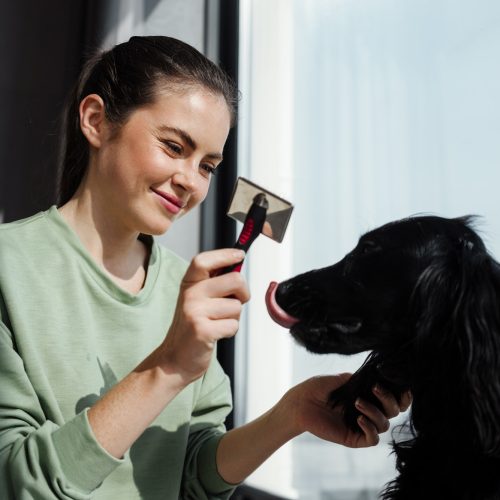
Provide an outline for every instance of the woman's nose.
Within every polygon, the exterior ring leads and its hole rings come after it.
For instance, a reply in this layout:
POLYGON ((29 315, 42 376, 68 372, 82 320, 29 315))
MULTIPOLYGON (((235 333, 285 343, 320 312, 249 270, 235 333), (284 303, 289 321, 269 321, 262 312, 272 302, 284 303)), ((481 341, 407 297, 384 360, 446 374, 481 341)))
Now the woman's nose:
POLYGON ((172 180, 176 185, 180 186, 189 192, 194 191, 196 186, 196 176, 198 170, 194 163, 189 161, 186 161, 179 165, 179 167, 173 176, 172 180))

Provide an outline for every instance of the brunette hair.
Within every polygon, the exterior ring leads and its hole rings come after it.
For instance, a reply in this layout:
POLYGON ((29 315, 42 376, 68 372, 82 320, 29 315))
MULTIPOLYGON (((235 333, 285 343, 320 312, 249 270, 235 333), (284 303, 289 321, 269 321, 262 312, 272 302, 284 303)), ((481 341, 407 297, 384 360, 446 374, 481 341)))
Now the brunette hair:
POLYGON ((193 47, 179 40, 163 36, 134 36, 128 41, 115 46, 110 50, 97 53, 86 62, 70 95, 63 116, 58 188, 58 206, 64 205, 75 194, 86 173, 89 159, 89 145, 80 128, 79 107, 80 103, 87 95, 95 93, 104 100, 106 119, 118 128, 123 125, 132 112, 141 106, 153 103, 159 90, 171 87, 175 89, 202 86, 210 92, 224 97, 231 115, 231 126, 235 121, 238 92, 232 80, 224 71, 193 47))

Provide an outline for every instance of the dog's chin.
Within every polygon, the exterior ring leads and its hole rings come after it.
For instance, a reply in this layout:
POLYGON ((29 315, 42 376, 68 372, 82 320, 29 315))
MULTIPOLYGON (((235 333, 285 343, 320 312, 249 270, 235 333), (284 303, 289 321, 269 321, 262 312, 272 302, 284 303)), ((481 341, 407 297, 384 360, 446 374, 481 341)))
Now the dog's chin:
POLYGON ((295 340, 309 351, 318 354, 334 353, 343 354, 355 354, 366 350, 366 346, 358 344, 359 338, 353 340, 352 336, 359 332, 362 327, 362 323, 360 319, 352 319, 332 322, 326 325, 309 325, 302 322, 298 322, 290 328, 290 333, 295 340))

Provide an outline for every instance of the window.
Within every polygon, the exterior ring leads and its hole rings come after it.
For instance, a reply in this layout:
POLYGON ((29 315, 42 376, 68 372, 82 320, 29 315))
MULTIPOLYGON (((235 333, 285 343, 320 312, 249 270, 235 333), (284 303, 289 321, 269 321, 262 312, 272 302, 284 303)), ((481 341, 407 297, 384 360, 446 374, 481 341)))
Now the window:
MULTIPOLYGON (((253 418, 272 406, 290 386, 315 374, 355 370, 365 357, 314 356, 294 344, 286 331, 269 320, 263 298, 270 280, 279 281, 303 271, 332 264, 352 248, 361 233, 388 221, 422 212, 452 217, 473 213, 483 217, 480 229, 493 255, 500 255, 500 204, 497 192, 500 184, 500 54, 500 4, 494 0, 407 0, 240 0, 240 86, 243 94, 239 128, 239 164, 243 175, 294 202, 295 210, 285 239, 281 246, 263 236, 255 242, 246 264, 253 299, 246 313, 246 326, 237 337, 238 387, 238 423, 253 418)), ((372 498, 395 473, 387 433, 379 447, 353 451, 304 435, 287 445, 251 477, 250 484, 283 496, 311 500, 372 498)))

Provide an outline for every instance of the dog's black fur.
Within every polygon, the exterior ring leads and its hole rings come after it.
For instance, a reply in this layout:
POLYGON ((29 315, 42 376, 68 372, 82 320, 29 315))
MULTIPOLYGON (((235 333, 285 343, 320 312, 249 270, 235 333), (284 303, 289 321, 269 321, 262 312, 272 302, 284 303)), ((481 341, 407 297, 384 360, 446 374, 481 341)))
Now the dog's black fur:
POLYGON ((399 398, 409 388, 414 399, 406 427, 411 439, 393 443, 399 475, 382 492, 383 500, 487 500, 500 499, 500 266, 488 253, 483 242, 473 228, 474 217, 448 219, 432 216, 418 216, 387 224, 362 236, 356 248, 335 265, 303 274, 281 283, 276 292, 276 301, 287 313, 301 320, 290 329, 293 337, 311 352, 348 354, 371 351, 363 365, 343 387, 331 394, 332 405, 343 404, 347 424, 357 429, 354 401, 359 396, 379 405, 372 392, 373 385, 378 383, 399 398))

